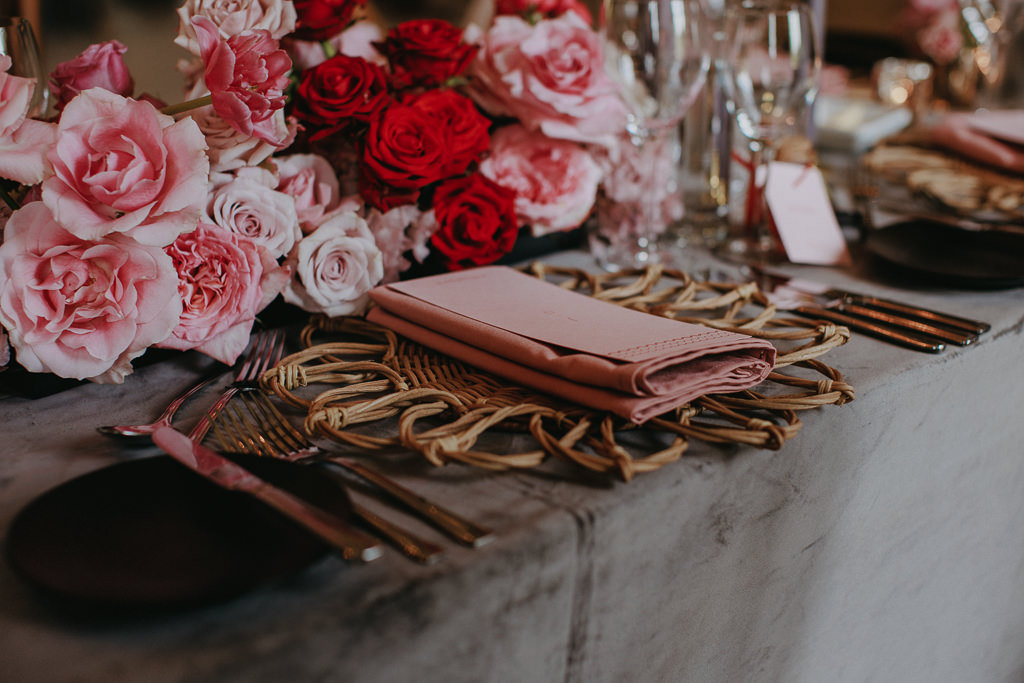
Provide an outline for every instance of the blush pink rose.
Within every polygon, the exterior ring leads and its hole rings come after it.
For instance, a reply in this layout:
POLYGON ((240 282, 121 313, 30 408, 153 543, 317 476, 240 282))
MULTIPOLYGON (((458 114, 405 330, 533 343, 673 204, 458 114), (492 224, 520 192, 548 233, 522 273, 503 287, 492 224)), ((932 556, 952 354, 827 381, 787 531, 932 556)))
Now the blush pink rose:
POLYGON ((197 55, 200 54, 199 42, 192 26, 192 19, 200 16, 209 19, 217 27, 220 34, 225 39, 248 30, 259 29, 268 31, 273 38, 279 39, 294 31, 297 14, 292 0, 187 0, 177 11, 179 18, 178 35, 173 42, 197 55))
MULTIPOLYGON (((340 54, 352 57, 360 57, 373 64, 384 66, 387 60, 372 44, 383 39, 384 35, 380 27, 374 22, 364 20, 356 22, 340 33, 325 41, 333 55, 340 54)), ((328 57, 323 43, 289 38, 283 44, 293 60, 293 67, 299 71, 309 69, 325 61, 328 57)))
POLYGON ((521 225, 529 225, 535 236, 573 229, 581 225, 591 212, 603 174, 594 158, 577 143, 561 140, 553 140, 519 125, 502 127, 493 135, 490 156, 481 163, 480 172, 498 184, 515 192, 515 210, 521 225))
POLYGON ((166 338, 178 323, 182 305, 178 292, 177 276, 170 259, 160 248, 140 244, 126 235, 115 233, 96 241, 85 240, 61 228, 43 202, 33 202, 16 211, 7 224, 0 252, 0 322, 8 331, 19 362, 31 372, 48 372, 63 377, 119 384, 132 370, 130 362, 153 344, 166 338))
POLYGON ((292 65, 287 53, 279 48, 276 40, 266 31, 256 29, 243 32, 225 40, 218 34, 216 25, 204 17, 196 17, 193 22, 199 41, 204 67, 204 81, 211 94, 212 104, 217 113, 241 133, 258 137, 273 144, 280 144, 272 118, 274 113, 285 105, 284 89, 289 83, 288 74, 292 65))
POLYGON ((247 238, 210 224, 200 223, 194 231, 181 235, 166 251, 173 263, 172 270, 179 280, 178 288, 183 304, 179 325, 157 346, 182 350, 195 349, 227 364, 233 364, 247 346, 255 316, 277 296, 289 278, 290 270, 279 266, 268 251, 247 238))
POLYGON ((188 118, 177 121, 160 113, 149 103, 135 101, 101 89, 91 89, 82 93, 67 105, 58 124, 56 144, 48 156, 54 174, 43 183, 42 197, 57 221, 69 231, 84 239, 97 239, 112 233, 126 233, 143 243, 161 247, 171 243, 180 233, 193 229, 200 217, 206 200, 209 165, 204 137, 195 122, 188 118))
POLYGON ((297 154, 275 158, 278 175, 277 190, 293 197, 301 229, 305 233, 311 233, 333 211, 338 207, 340 200, 339 182, 334 170, 328 161, 319 155, 309 154, 297 154))
POLYGON ((338 214, 326 221, 315 231, 301 240, 286 261, 286 265, 294 269, 295 275, 283 292, 284 301, 310 312, 322 313, 331 317, 363 313, 369 301, 369 292, 383 277, 382 255, 372 238, 368 236, 368 229, 364 220, 354 213, 338 214))
MULTIPOLYGON (((604 70, 602 50, 597 35, 577 14, 569 13, 552 19, 542 19, 533 26, 518 16, 498 16, 482 38, 482 47, 469 69, 473 98, 490 114, 513 116, 529 128, 538 129, 551 138, 613 146, 615 136, 625 125, 626 111, 614 84, 604 70)), ((465 39, 469 42, 476 37, 468 34, 465 39)))
POLYGON ((247 166, 256 166, 264 162, 275 152, 293 144, 299 126, 293 117, 286 118, 283 110, 276 111, 271 119, 276 132, 271 137, 280 142, 273 144, 262 139, 239 132, 216 113, 211 105, 191 111, 190 115, 199 127, 206 139, 211 173, 225 173, 247 166))
POLYGON ((46 156, 56 140, 56 125, 28 119, 27 115, 36 83, 35 79, 21 77, 8 73, 13 62, 8 55, 0 54, 0 177, 7 178, 26 185, 33 185, 42 181, 51 171, 46 156))
POLYGON ((226 230, 247 237, 267 250, 276 259, 289 253, 297 240, 302 237, 294 198, 286 193, 276 191, 277 179, 270 171, 257 167, 248 167, 237 170, 234 176, 227 176, 225 182, 219 182, 211 193, 206 211, 212 223, 226 230))
POLYGON ((59 64, 50 75, 50 91, 54 95, 56 110, 61 111, 69 101, 83 91, 95 87, 101 88, 127 97, 133 95, 134 83, 123 58, 126 48, 123 44, 115 40, 91 45, 82 53, 73 59, 59 64))

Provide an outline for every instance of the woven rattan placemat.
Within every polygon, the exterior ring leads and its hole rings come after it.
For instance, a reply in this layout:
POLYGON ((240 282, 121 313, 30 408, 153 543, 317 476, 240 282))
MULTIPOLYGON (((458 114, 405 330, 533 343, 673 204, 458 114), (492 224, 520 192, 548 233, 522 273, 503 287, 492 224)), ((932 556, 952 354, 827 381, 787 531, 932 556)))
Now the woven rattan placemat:
POLYGON ((851 401, 855 392, 838 371, 818 359, 850 338, 848 329, 830 323, 782 316, 756 285, 697 282, 685 273, 656 267, 607 275, 534 263, 526 272, 609 302, 658 315, 769 339, 779 350, 775 371, 755 390, 704 396, 639 428, 618 417, 569 404, 507 382, 400 337, 360 318, 312 318, 301 334, 303 350, 289 356, 261 379, 265 389, 305 412, 304 428, 313 437, 361 450, 412 449, 437 466, 453 461, 496 470, 536 467, 553 455, 593 471, 616 475, 626 480, 679 459, 692 439, 778 449, 801 429, 798 411, 851 401), (513 453, 492 453, 479 446, 485 432, 510 429, 532 435, 530 450, 513 453), (653 449, 640 452, 627 436, 637 429, 664 435, 653 449))

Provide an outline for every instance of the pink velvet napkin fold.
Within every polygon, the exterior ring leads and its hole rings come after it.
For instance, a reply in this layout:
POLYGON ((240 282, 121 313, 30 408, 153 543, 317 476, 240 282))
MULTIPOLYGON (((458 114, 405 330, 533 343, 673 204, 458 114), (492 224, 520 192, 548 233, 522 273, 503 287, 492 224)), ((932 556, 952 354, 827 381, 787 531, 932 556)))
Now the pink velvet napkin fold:
POLYGON ((1024 174, 1024 110, 1004 110, 1000 111, 948 114, 931 129, 931 139, 937 144, 981 162, 1013 173, 1024 174))
POLYGON ((573 292, 505 267, 485 267, 377 287, 369 294, 378 306, 369 312, 367 318, 419 343, 513 381, 573 402, 612 412, 639 424, 707 393, 737 391, 763 382, 775 362, 775 349, 769 342, 740 334, 694 325, 631 310, 573 292))

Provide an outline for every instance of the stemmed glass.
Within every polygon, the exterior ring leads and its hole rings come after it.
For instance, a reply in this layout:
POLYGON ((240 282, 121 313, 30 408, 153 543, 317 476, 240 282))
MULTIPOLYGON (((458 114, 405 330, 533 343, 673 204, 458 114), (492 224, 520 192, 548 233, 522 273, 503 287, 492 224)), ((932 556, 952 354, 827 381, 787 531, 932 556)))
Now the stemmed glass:
POLYGON ((37 118, 43 115, 47 109, 48 95, 45 70, 42 65, 34 33, 30 24, 26 19, 17 17, 0 17, 0 54, 10 57, 12 64, 8 73, 22 77, 36 79, 36 86, 27 114, 29 118, 37 118))
POLYGON ((658 172, 658 156, 668 149, 668 135, 675 135, 679 122, 700 91, 709 66, 707 50, 701 38, 702 13, 698 0, 604 0, 599 18, 604 42, 606 71, 617 85, 627 108, 627 131, 638 163, 650 165, 645 169, 638 169, 643 195, 630 221, 633 229, 626 243, 618 245, 622 252, 608 255, 606 267, 615 268, 640 266, 661 260, 656 244, 657 238, 666 229, 660 206, 667 192, 657 184, 670 181, 658 172))
POLYGON ((723 66, 729 109, 741 133, 748 139, 751 155, 748 207, 743 234, 728 245, 728 253, 745 260, 764 260, 771 257, 776 248, 776 239, 769 230, 768 216, 764 201, 764 189, 769 165, 775 156, 775 144, 802 119, 816 94, 821 61, 815 34, 813 15, 805 4, 795 1, 768 2, 753 0, 728 9, 726 16, 726 53, 723 66))

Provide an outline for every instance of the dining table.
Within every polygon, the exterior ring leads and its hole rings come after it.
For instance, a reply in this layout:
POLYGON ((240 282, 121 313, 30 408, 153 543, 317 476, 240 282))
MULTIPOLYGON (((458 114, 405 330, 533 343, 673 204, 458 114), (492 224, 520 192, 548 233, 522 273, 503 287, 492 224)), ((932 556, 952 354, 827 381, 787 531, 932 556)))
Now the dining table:
MULTIPOLYGON (((855 401, 802 412, 800 433, 777 450, 693 441, 678 461, 626 481, 559 465, 502 473, 455 463, 436 468, 418 455, 352 453, 400 482, 496 532, 497 540, 478 549, 455 544, 414 518, 383 511, 446 549, 445 559, 433 565, 415 564, 390 548, 376 562, 349 563, 334 554, 228 599, 169 610, 110 611, 102 603, 70 606, 36 587, 14 567, 8 551, 0 561, 0 680, 5 681, 473 681, 1018 681, 1024 679, 1024 303, 1021 288, 971 289, 894 274, 855 253, 854 266, 782 266, 787 272, 991 323, 991 329, 972 344, 927 355, 858 334, 826 357, 856 389, 855 401)), ((129 446, 96 432, 98 425, 149 421, 175 395, 209 370, 210 364, 191 352, 143 365, 120 386, 84 383, 38 398, 6 394, 0 400, 4 436, 0 464, 0 539, 7 547, 11 525, 21 510, 45 491, 92 471, 160 453, 154 445, 129 446)), ((582 249, 546 254, 547 263, 594 270, 593 259, 582 249)), ((186 405, 177 423, 196 421, 213 397, 186 405)), ((499 433, 495 448, 523 449, 526 434, 499 433)), ((709 269, 720 262, 704 254, 709 269)))

